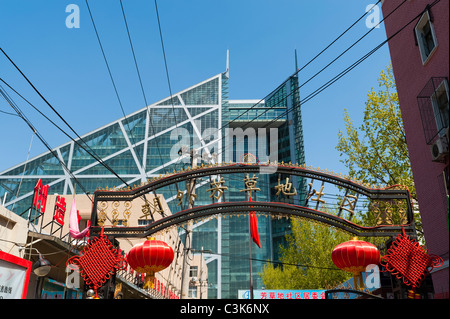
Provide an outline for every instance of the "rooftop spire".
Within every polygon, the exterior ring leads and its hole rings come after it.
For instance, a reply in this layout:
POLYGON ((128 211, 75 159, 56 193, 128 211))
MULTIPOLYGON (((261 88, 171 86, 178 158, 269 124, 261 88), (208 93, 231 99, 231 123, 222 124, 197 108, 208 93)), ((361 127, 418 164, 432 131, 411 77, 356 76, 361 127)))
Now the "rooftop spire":
POLYGON ((229 51, 227 48, 227 52, 226 65, 226 76, 229 77, 229 51))

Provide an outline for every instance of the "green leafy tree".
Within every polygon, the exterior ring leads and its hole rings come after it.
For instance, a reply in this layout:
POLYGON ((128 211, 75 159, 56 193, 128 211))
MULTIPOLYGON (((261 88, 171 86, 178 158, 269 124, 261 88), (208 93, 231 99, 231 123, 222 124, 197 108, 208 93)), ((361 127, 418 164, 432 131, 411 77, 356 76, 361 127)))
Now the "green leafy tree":
POLYGON ((350 278, 351 274, 338 269, 333 263, 331 257, 331 253, 335 246, 350 239, 349 235, 334 228, 327 225, 320 224, 304 219, 292 219, 292 234, 286 236, 287 242, 286 246, 281 246, 281 251, 280 264, 267 263, 260 274, 265 288, 270 289, 326 289, 334 286, 350 278))
POLYGON ((369 92, 364 113, 363 124, 356 130, 346 109, 344 118, 347 136, 339 129, 339 141, 336 149, 346 156, 342 161, 349 170, 349 176, 370 184, 403 185, 408 187, 413 198, 416 198, 405 134, 394 80, 391 65, 386 70, 382 71, 378 80, 380 89, 376 92, 372 88, 369 92))
MULTIPOLYGON (((346 108, 344 118, 346 129, 346 135, 340 129, 338 135, 339 140, 336 149, 340 152, 341 160, 349 170, 349 177, 366 183, 378 185, 382 184, 390 186, 397 185, 406 186, 410 192, 412 199, 416 201, 416 193, 410 164, 410 160, 406 142, 406 137, 403 124, 391 65, 381 72, 378 81, 380 90, 376 91, 372 88, 368 93, 368 97, 364 111, 363 123, 356 129, 346 108)), ((420 216, 416 214, 415 218, 418 232, 421 234, 420 216)))

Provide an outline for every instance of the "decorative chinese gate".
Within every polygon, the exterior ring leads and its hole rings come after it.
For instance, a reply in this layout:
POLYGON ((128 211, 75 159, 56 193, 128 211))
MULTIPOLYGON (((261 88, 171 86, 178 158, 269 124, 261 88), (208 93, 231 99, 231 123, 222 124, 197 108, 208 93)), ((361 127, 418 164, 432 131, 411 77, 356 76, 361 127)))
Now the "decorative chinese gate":
POLYGON ((91 224, 92 228, 91 236, 97 236, 103 227, 104 235, 116 237, 147 237, 167 228, 182 224, 194 219, 226 215, 255 213, 281 217, 298 216, 337 227, 356 236, 379 237, 396 236, 404 230, 407 235, 416 238, 415 226, 410 195, 408 190, 401 186, 381 187, 364 185, 328 171, 289 164, 234 164, 203 165, 195 169, 183 170, 152 179, 146 184, 132 189, 122 190, 97 190, 94 194, 91 224), (181 203, 184 197, 189 201, 189 208, 168 214, 162 210, 159 195, 155 197, 153 203, 146 201, 142 208, 143 216, 156 212, 162 213, 164 217, 147 225, 128 227, 127 218, 132 201, 150 193, 157 194, 160 188, 209 176, 218 176, 211 180, 209 189, 211 204, 195 206, 196 193, 178 190, 174 195, 181 203), (251 187, 257 188, 256 183, 258 177, 269 165, 277 165, 276 171, 279 176, 291 176, 284 179, 279 179, 274 188, 276 195, 295 199, 299 194, 289 181, 295 176, 307 179, 309 188, 302 204, 298 205, 282 202, 270 202, 253 199, 250 203, 244 195, 241 201, 217 201, 228 189, 226 185, 226 176, 232 174, 248 174, 242 184, 242 191, 251 191, 251 187), (335 214, 322 210, 321 206, 325 203, 324 191, 328 185, 346 191, 332 204, 336 207, 335 214), (356 225, 354 216, 356 204, 364 198, 367 213, 371 218, 373 225, 356 225), (114 209, 115 216, 107 216, 107 208, 111 202, 119 208, 118 202, 123 202, 124 209, 122 213, 114 209), (124 218, 121 227, 116 227, 114 222, 119 214, 124 218), (320 183, 320 189, 316 191, 316 183, 320 183), (113 221, 108 225, 105 221, 113 221))
POLYGON ((91 237, 97 237, 101 234, 110 238, 149 238, 175 227, 182 226, 184 230, 194 220, 244 215, 250 215, 250 234, 253 226, 251 217, 255 215, 268 215, 275 218, 304 218, 336 227, 354 236, 367 237, 394 237, 402 233, 417 239, 410 192, 403 186, 393 186, 385 187, 364 185, 333 172, 291 164, 223 163, 212 165, 203 165, 192 169, 176 171, 150 180, 144 185, 126 189, 115 189, 97 190, 94 194, 91 218, 91 237), (272 178, 271 185, 274 201, 258 200, 256 193, 261 190, 258 180, 266 171, 275 172, 278 176, 277 182, 272 178), (226 201, 226 197, 233 174, 239 174, 241 188, 232 190, 236 194, 243 194, 239 201, 226 201), (139 219, 145 218, 149 223, 142 226, 130 225, 131 207, 141 206, 139 219), (198 205, 195 180, 203 180, 209 202, 201 201, 202 205, 198 205), (174 210, 167 212, 166 198, 162 201, 162 189, 175 186, 175 190, 169 196, 173 201, 174 210), (331 205, 333 209, 326 209, 326 205, 330 205, 327 191, 330 186, 340 192, 331 205), (308 187, 298 191, 293 182, 302 179, 308 187), (356 212, 365 214, 364 225, 358 225, 356 212), (152 219, 156 215, 163 216, 158 220, 152 219), (187 204, 187 209, 183 207, 183 201, 187 204))

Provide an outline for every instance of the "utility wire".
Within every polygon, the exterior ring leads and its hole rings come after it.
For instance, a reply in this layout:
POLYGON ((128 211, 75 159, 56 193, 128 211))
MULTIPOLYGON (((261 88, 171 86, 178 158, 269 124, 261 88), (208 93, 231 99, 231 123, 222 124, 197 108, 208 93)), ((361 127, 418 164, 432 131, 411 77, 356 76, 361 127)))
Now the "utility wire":
POLYGON ((229 257, 233 259, 241 259, 248 260, 257 261, 282 265, 295 266, 299 268, 311 268, 327 270, 341 270, 336 267, 329 267, 317 266, 292 263, 278 261, 270 260, 255 258, 251 257, 251 258, 245 255, 238 255, 227 253, 222 253, 208 252, 208 254, 229 257))
MULTIPOLYGON (((152 135, 155 135, 155 131, 151 114, 147 100, 139 68, 131 36, 131 33, 128 24, 122 0, 120 0, 120 4, 122 13, 131 50, 133 57, 134 62, 136 71, 139 81, 147 113, 148 116, 149 126, 152 135)), ((158 139, 155 137, 155 141, 157 149, 161 164, 162 165, 164 164, 158 139)), ((146 166, 145 164, 145 175, 148 176, 146 166)), ((178 187, 177 190, 178 192, 178 187)))
POLYGON ((124 108, 123 107, 114 79, 105 54, 100 38, 94 21, 88 1, 89 0, 85 0, 86 5, 88 9, 89 14, 99 45, 106 65, 115 93, 122 111, 123 115, 125 116, 124 108))
POLYGON ((178 122, 174 107, 173 101, 173 97, 170 80, 168 67, 167 62, 163 37, 161 25, 158 8, 157 4, 157 0, 154 0, 155 8, 157 19, 158 25, 161 44, 164 61, 165 68, 169 91, 171 104, 172 104, 172 108, 176 124, 176 127, 178 127, 178 122))
MULTIPOLYGON (((173 104, 173 97, 170 83, 170 79, 167 65, 167 61, 165 53, 164 43, 162 33, 158 10, 156 0, 155 1, 155 7, 157 15, 162 48, 163 52, 164 59, 166 72, 171 99, 175 120, 176 120, 173 104)), ((70 126, 59 114, 42 95, 34 86, 3 50, 4 49, 0 49, 3 53, 10 61, 28 82, 39 95, 50 107, 64 122, 78 137, 80 140, 84 142, 81 138, 70 126)), ((120 104, 123 112, 123 107, 117 92, 117 88, 113 79, 111 71, 104 52, 103 47, 99 38, 95 23, 93 20, 91 11, 87 0, 86 2, 94 27, 101 49, 110 76, 118 99, 120 104)), ((367 14, 364 14, 348 28, 337 38, 318 54, 310 61, 304 66, 295 73, 297 73, 304 68, 324 52, 334 43, 341 37, 367 14)), ((110 171, 112 170, 106 166, 106 164, 97 157, 88 152, 92 156, 101 163, 110 171)), ((129 185, 116 174, 112 172, 117 177, 127 186, 129 185)), ((134 50, 130 42, 132 49, 134 55, 134 50)), ((287 80, 279 86, 280 88, 287 80)), ((251 107, 254 108, 258 103, 251 107)), ((128 31, 128 27, 125 19, 125 21, 128 31)), ((138 70, 139 79, 140 78, 140 74, 138 70)), ((231 121, 232 122, 238 119, 237 118, 231 121)), ((143 92, 145 101, 145 93, 143 92)), ((243 115, 242 113, 238 118, 243 115)), ((248 109, 245 113, 249 111, 248 109)))
MULTIPOLYGON (((344 70, 311 93, 305 98, 301 100, 290 108, 262 127, 266 127, 268 126, 277 120, 285 116, 290 112, 296 109, 316 96, 340 79, 345 75, 356 67, 378 50, 405 28, 415 20, 423 14, 423 11, 415 17, 399 30, 384 41, 382 42, 366 54, 344 70)), ((369 33, 374 29, 371 29, 348 48, 340 55, 330 63, 314 75, 303 84, 299 88, 308 82, 318 74, 337 60, 341 56, 346 52, 369 33)), ((269 111, 272 107, 276 107, 279 103, 283 102, 281 101, 257 115, 257 116, 250 121, 243 125, 243 129, 244 128, 257 119, 269 111)), ((381 21, 379 23, 385 20, 394 12, 404 4, 408 0, 405 0, 400 4, 381 21)), ((437 0, 431 4, 431 8, 434 5, 441 0, 437 0)), ((223 153, 230 144, 221 150, 222 154, 223 153)), ((285 97, 286 98, 293 94, 295 92, 292 92, 285 97)))
POLYGON ((5 100, 14 110, 18 115, 18 116, 22 118, 29 127, 36 135, 39 139, 49 151, 59 162, 64 169, 74 180, 88 197, 92 202, 92 200, 88 193, 84 187, 73 174, 59 157, 56 153, 49 145, 47 142, 39 132, 33 125, 31 122, 24 114, 17 105, 4 90, 2 86, 0 86, 0 93, 5 100))
POLYGON ((1 110, 0 109, 0 113, 7 114, 8 115, 20 117, 19 115, 9 112, 1 110))
POLYGON ((130 32, 127 21, 123 5, 122 0, 120 0, 120 4, 123 17, 129 41, 129 42, 133 57, 135 66, 141 89, 145 104, 147 106, 148 104, 144 88, 137 61, 131 37, 130 32))
MULTIPOLYGON (((355 62, 330 80, 317 89, 311 93, 305 98, 300 102, 294 105, 290 108, 284 113, 282 114, 283 116, 292 111, 296 109, 313 98, 319 94, 324 90, 333 84, 365 60, 396 36, 408 26, 412 23, 424 13, 426 9, 422 11, 407 23, 388 38, 375 47, 370 51, 355 62)), ((437 4, 441 0, 436 0, 428 7, 430 8, 437 4)), ((281 115, 275 119, 265 125, 265 126, 269 125, 275 121, 275 120, 279 119, 281 115)), ((401 3, 403 4, 406 0, 401 3)), ((394 11, 399 7, 398 6, 394 11)))
MULTIPOLYGON (((84 145, 80 144, 79 140, 75 139, 71 136, 64 130, 47 116, 28 100, 18 92, 9 84, 3 79, 1 77, 0 80, 2 82, 7 86, 15 93, 26 102, 34 109, 52 124, 60 131, 76 144, 81 148, 84 150, 95 159, 97 160, 96 156, 93 155, 90 151, 86 149, 84 145)), ((106 164, 102 161, 98 161, 107 168, 106 164)), ((85 145, 87 145, 86 142, 85 145)))
MULTIPOLYGON (((352 24, 330 43, 303 66, 297 70, 275 89, 273 90, 263 98, 241 114, 228 123, 231 123, 235 121, 243 115, 247 113, 282 87, 290 79, 295 76, 320 56, 351 29, 375 7, 381 0, 378 0, 376 4, 375 4, 352 24)), ((337 60, 337 58, 320 71, 316 75, 321 72, 337 60)), ((356 44, 354 44, 343 52, 339 57, 341 56, 356 44)), ((363 36, 364 37, 374 29, 372 29, 363 36)), ((361 39, 357 41, 359 42, 361 40, 361 39)), ((219 130, 223 128, 222 126, 219 130)))
MULTIPOLYGON (((225 125, 228 125, 239 119, 240 117, 249 112, 253 109, 263 101, 276 92, 292 78, 296 76, 300 72, 321 55, 338 40, 344 35, 352 28, 369 12, 381 1, 379 1, 372 6, 370 10, 367 11, 360 17, 350 26, 335 39, 322 50, 308 62, 302 67, 297 70, 274 90, 262 99, 230 121, 225 125)), ((367 32, 355 42, 353 43, 333 60, 320 70, 317 72, 305 82, 301 84, 298 88, 299 89, 305 85, 314 78, 334 63, 364 38, 374 30, 374 28, 372 28, 367 32)), ((251 123, 268 112, 271 109, 279 105, 290 96, 296 92, 293 91, 284 97, 282 100, 268 108, 266 110, 255 117, 249 122, 246 123, 242 128, 247 127, 251 123)), ((376 25, 378 25, 385 20, 394 12, 408 0, 403 0, 403 2, 398 6, 382 20, 376 25)), ((230 146, 229 145, 220 151, 224 154, 225 149, 230 146)), ((222 125, 222 127, 216 130, 219 131, 226 127, 222 125)), ((277 117, 278 120, 281 116, 277 117)), ((287 113, 282 114, 286 115, 287 113)))
MULTIPOLYGON (((94 31, 101 50, 101 52, 107 68, 109 76, 111 81, 119 104, 126 124, 132 140, 132 143, 134 146, 135 142, 134 135, 132 134, 126 114, 115 83, 114 78, 111 71, 102 43, 100 39, 100 37, 89 5, 88 0, 85 0, 86 6, 87 6, 90 18, 93 25, 94 31)), ((122 180, 126 186, 130 186, 127 183, 122 180)), ((140 152, 139 151, 136 147, 135 152, 140 152)), ((133 56, 134 54, 134 49, 133 51, 133 56)), ((139 153, 138 156, 141 157, 139 153)), ((140 76, 139 74, 139 78, 140 80, 140 76)), ((127 29, 128 31, 128 26, 127 29)), ((131 38, 130 41, 131 43, 131 38)), ((142 87, 142 82, 141 85, 142 87)))
MULTIPOLYGON (((81 142, 83 142, 90 151, 88 151, 84 146, 83 148, 87 153, 107 169, 126 185, 129 186, 127 182, 125 181, 104 162, 81 137, 67 122, 59 113, 45 98, 37 89, 33 84, 20 69, 12 60, 1 47, 0 50, 7 58, 19 72, 30 85, 34 90, 44 101, 54 112, 69 128, 77 137, 81 142)), ((74 138, 70 137, 72 141, 76 142, 74 138)), ((77 145, 81 145, 78 142, 77 145)))

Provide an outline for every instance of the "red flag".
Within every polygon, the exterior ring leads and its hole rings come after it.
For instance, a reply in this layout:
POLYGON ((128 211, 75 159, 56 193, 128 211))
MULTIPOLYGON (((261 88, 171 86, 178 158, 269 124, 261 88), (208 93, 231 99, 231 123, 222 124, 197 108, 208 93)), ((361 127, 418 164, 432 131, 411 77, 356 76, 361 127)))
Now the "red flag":
MULTIPOLYGON (((258 220, 257 222, 257 217, 254 211, 251 211, 250 214, 250 233, 253 240, 257 245, 260 249, 261 247, 260 240, 257 226, 258 220)), ((249 200, 251 203, 252 199, 251 194, 249 197, 249 200)))

